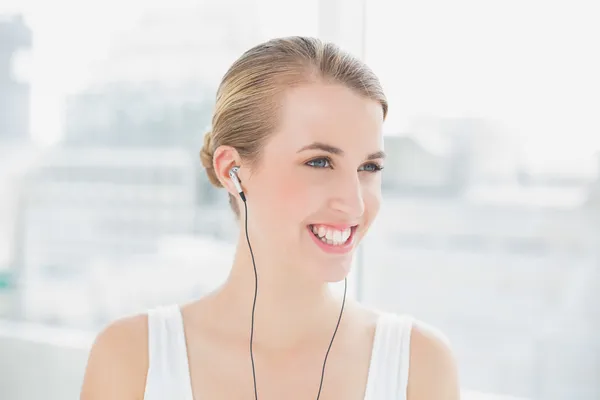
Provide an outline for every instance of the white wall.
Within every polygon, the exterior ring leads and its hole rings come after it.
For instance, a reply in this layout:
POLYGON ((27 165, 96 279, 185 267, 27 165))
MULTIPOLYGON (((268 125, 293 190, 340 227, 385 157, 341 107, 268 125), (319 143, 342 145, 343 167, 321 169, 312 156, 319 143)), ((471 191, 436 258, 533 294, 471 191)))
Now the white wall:
POLYGON ((93 340, 93 335, 75 331, 9 322, 0 320, 0 400, 55 400, 78 399, 80 388, 87 359, 88 350, 93 340))

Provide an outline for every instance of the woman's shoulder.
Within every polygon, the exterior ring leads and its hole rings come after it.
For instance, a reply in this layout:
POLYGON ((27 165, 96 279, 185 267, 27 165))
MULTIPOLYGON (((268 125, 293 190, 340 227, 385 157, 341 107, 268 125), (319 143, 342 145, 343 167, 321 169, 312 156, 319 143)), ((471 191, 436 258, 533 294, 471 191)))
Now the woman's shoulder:
POLYGON ((109 398, 119 398, 142 399, 148 367, 148 315, 145 313, 124 317, 116 320, 105 326, 97 336, 93 344, 89 354, 81 395, 81 400, 91 400, 109 398))
MULTIPOLYGON (((370 312, 378 319, 380 326, 387 326, 389 332, 396 332, 398 339, 406 348, 398 354, 401 358, 398 365, 406 365, 398 371, 401 375, 399 379, 407 388, 407 400, 417 399, 422 400, 459 400, 459 388, 457 368, 452 348, 447 336, 438 328, 417 318, 413 314, 391 312, 371 309, 370 312)), ((387 334, 387 340, 396 341, 387 334)))
POLYGON ((123 317, 114 320, 103 328, 97 336, 92 349, 120 350, 124 350, 126 355, 130 355, 139 352, 146 353, 148 341, 148 313, 143 313, 123 317))
POLYGON ((430 355, 432 352, 438 355, 444 354, 448 356, 452 355, 450 342, 446 335, 438 328, 430 324, 419 319, 412 314, 408 313, 399 313, 386 311, 382 311, 377 309, 367 309, 373 315, 374 315, 377 321, 386 323, 401 327, 401 332, 408 333, 408 338, 410 338, 410 346, 411 354, 415 356, 430 355))
POLYGON ((415 399, 425 399, 458 400, 460 396, 457 367, 453 351, 450 342, 444 333, 434 326, 420 320, 412 318, 412 323, 410 345, 410 353, 408 387, 408 400, 415 399))

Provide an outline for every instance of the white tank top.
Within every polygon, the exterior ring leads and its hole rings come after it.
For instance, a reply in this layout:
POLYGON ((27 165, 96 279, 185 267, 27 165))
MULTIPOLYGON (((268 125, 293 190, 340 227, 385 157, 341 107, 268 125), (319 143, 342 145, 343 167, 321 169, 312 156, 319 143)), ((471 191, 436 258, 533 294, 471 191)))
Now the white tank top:
MULTIPOLYGON (((162 400, 167 399, 194 400, 192 390, 182 314, 178 305, 155 308, 148 312, 149 344, 149 365, 144 400, 162 400)), ((406 400, 409 366, 410 338, 413 323, 411 316, 400 316, 389 313, 382 313, 378 319, 376 327, 368 375, 365 400, 406 400)))

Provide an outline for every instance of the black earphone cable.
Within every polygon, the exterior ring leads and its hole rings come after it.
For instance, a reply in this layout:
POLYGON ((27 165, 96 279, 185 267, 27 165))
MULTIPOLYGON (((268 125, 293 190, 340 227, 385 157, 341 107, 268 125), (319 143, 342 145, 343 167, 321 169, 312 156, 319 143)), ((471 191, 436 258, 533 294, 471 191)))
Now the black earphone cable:
MULTIPOLYGON (((240 191, 240 196, 243 201, 245 210, 245 233, 252 260, 255 277, 255 289, 252 310, 250 341, 250 352, 252 367, 254 387, 255 400, 258 400, 255 365, 253 354, 253 346, 254 326, 255 312, 258 288, 258 278, 254 255, 250 242, 248 230, 248 209, 245 194, 240 191)), ((342 305, 336 326, 327 351, 325 357, 323 364, 317 400, 319 400, 322 389, 327 359, 339 327, 344 309, 346 299, 347 287, 347 277, 344 280, 344 291, 342 305)))
POLYGON ((347 284, 347 277, 344 280, 344 292, 342 304, 339 317, 332 338, 325 356, 324 362, 323 364, 321 378, 317 400, 319 400, 323 384, 326 362, 333 343, 335 337, 339 327, 343 312, 346 298, 347 284))
POLYGON ((255 289, 252 310, 251 322, 250 345, 250 352, 252 367, 254 387, 255 399, 258 400, 255 366, 253 354, 253 347, 254 325, 256 302, 257 298, 258 284, 258 278, 256 266, 253 251, 250 242, 248 231, 248 211, 247 204, 244 193, 240 193, 240 194, 244 204, 245 212, 245 233, 251 256, 254 270, 255 278, 255 289))

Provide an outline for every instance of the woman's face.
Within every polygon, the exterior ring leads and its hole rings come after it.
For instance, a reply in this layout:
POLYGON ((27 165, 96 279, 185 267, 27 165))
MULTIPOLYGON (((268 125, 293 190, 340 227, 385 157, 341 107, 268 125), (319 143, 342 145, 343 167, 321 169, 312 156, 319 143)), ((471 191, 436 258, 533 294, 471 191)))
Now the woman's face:
POLYGON ((327 282, 341 281, 349 271, 354 251, 379 211, 381 196, 381 169, 384 159, 382 133, 383 113, 380 103, 359 96, 344 86, 320 83, 303 86, 289 90, 284 97, 277 131, 268 139, 257 168, 244 182, 248 200, 249 222, 252 243, 272 254, 282 267, 292 266, 303 269, 317 279, 327 282))

